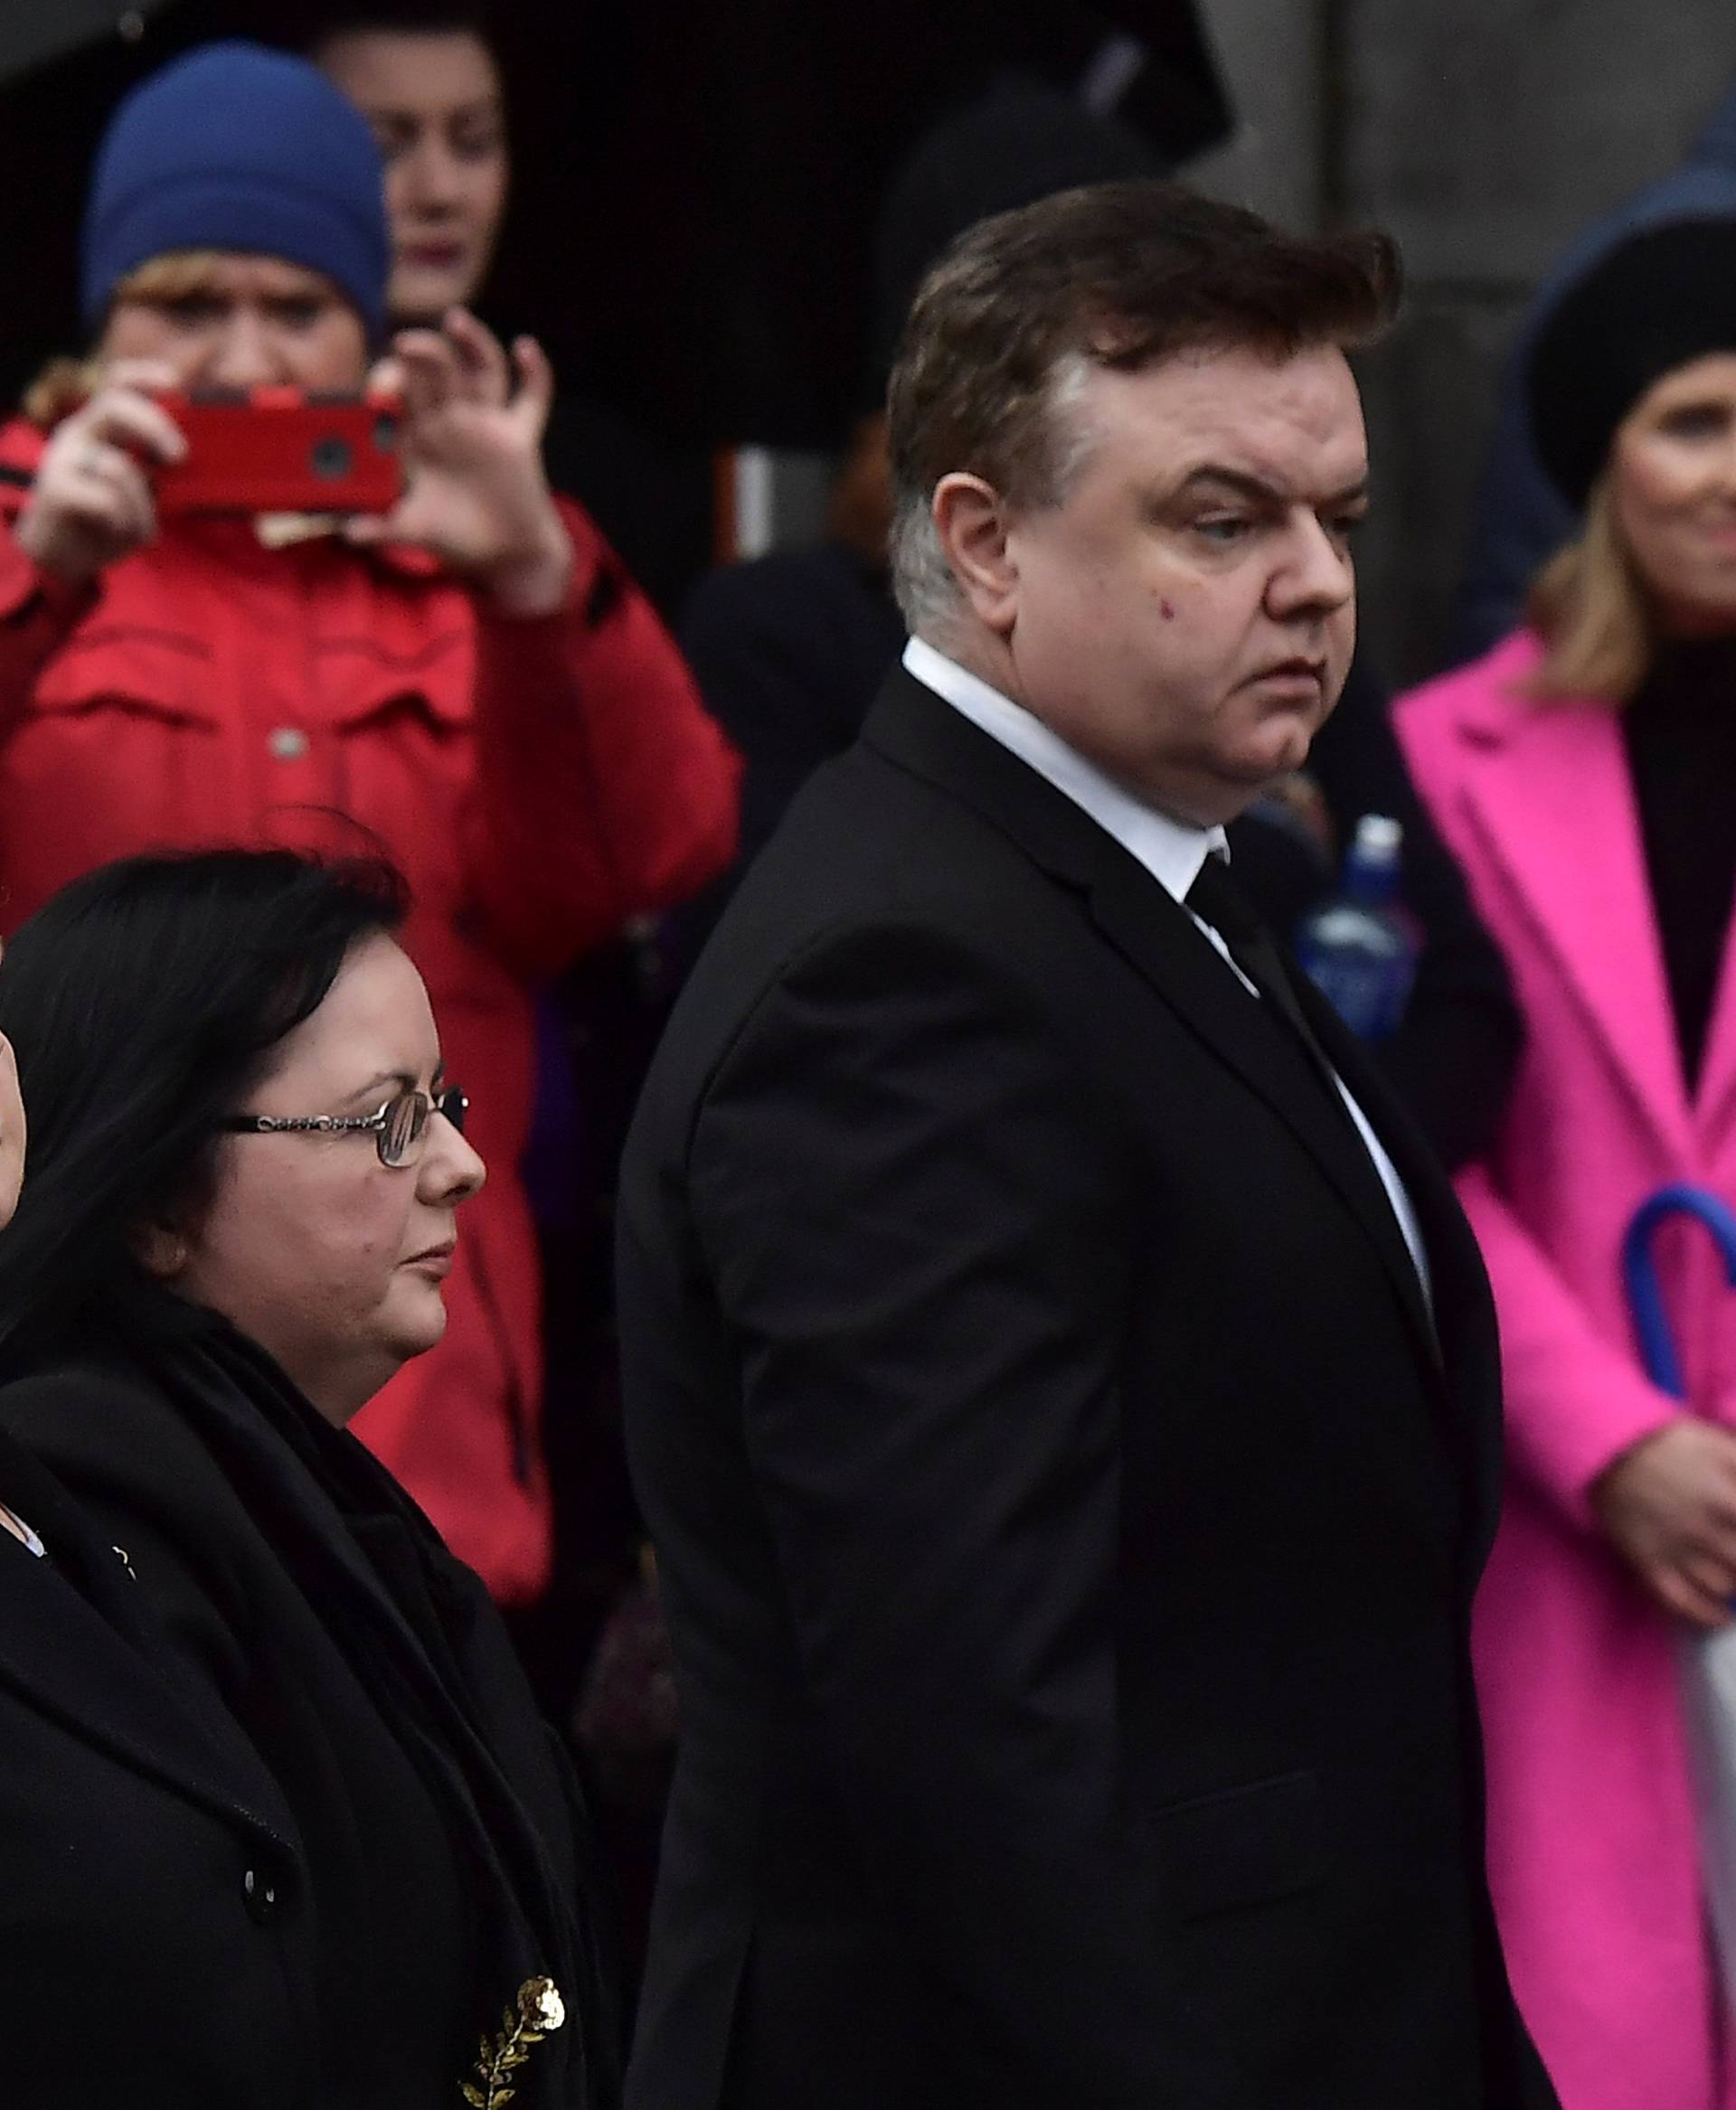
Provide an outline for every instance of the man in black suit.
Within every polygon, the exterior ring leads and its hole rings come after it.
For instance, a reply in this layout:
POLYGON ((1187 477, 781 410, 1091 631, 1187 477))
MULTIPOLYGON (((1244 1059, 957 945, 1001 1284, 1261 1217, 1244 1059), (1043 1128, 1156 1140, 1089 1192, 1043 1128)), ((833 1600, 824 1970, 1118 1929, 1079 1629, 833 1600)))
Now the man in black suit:
POLYGON ((648 2110, 1507 2110, 1554 2101, 1511 2004, 1482 1873, 1481 1784, 1466 1625, 1497 1506, 1497 1352, 1482 1268, 1448 1189, 1359 1051, 1278 956, 1222 867, 1221 825, 1302 758, 1339 691, 1354 643, 1350 530, 1364 502, 1364 432, 1345 352, 1386 322, 1397 266, 1382 237, 1302 241, 1168 186, 1136 181, 1065 193, 980 226, 924 282, 892 379, 895 579, 914 637, 854 748, 812 779, 736 898, 689 983, 654 1068, 627 1150, 619 1255, 629 1448, 661 1563, 684 1724, 628 2100, 648 2110))

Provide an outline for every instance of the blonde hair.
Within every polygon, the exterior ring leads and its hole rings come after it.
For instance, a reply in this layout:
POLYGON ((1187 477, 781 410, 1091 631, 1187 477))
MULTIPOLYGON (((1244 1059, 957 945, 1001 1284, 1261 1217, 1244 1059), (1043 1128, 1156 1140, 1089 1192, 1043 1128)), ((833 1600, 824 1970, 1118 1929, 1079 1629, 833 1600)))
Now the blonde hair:
MULTIPOLYGON (((123 301, 176 301, 208 289, 215 273, 232 260, 229 253, 212 249, 171 251, 147 260, 117 284, 110 297, 109 308, 123 301)), ((24 394, 22 405, 25 416, 39 426, 50 429, 91 394, 100 381, 99 353, 94 349, 81 357, 58 356, 48 363, 24 394)))
POLYGON ((1608 475, 1592 486, 1580 533, 1546 563, 1533 583, 1526 603, 1526 618, 1543 641, 1544 656, 1525 686, 1542 702, 1589 698, 1618 709, 1628 703, 1645 679, 1655 651, 1656 631, 1644 585, 1616 524, 1608 475))

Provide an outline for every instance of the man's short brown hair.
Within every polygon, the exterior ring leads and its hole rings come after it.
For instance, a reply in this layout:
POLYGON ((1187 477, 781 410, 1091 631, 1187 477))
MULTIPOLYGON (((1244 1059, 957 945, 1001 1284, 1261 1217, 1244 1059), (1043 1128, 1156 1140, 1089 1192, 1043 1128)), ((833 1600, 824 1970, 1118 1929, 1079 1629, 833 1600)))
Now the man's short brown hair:
POLYGON ((1131 372, 1185 351, 1248 349, 1279 361, 1324 344, 1352 350, 1375 339, 1392 319, 1401 275, 1391 238, 1372 231, 1310 239, 1289 235, 1250 212, 1160 181, 1129 180, 1071 190, 980 222, 955 242, 918 289, 889 385, 889 434, 895 506, 892 548, 895 590, 910 626, 954 592, 929 515, 935 485, 953 471, 978 475, 1011 504, 1024 509, 1060 501, 1080 454, 1061 411, 1070 385, 1094 366, 1131 372))

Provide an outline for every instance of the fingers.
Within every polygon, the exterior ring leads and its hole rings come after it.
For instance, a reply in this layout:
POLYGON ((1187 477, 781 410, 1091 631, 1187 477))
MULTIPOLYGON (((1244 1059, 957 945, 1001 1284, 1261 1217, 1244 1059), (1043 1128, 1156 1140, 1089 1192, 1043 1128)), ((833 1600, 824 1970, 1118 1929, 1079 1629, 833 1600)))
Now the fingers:
POLYGON ((442 330, 418 329, 401 333, 394 339, 391 357, 375 369, 376 377, 392 369, 391 380, 401 386, 408 410, 412 416, 429 415, 454 400, 498 407, 523 406, 539 438, 553 400, 553 375, 549 361, 534 340, 524 336, 514 341, 511 363, 494 334, 467 310, 455 307, 447 314, 442 330))
POLYGON ((344 540, 359 549, 375 549, 390 543, 410 547, 432 547, 438 543, 438 533, 431 535, 425 498, 412 484, 386 514, 354 514, 344 519, 338 531, 344 540))
POLYGON ((554 379, 552 365, 539 344, 530 336, 522 336, 514 343, 513 358, 520 390, 514 407, 522 413, 534 440, 541 441, 552 407, 554 392, 554 379))
POLYGON ((63 429, 70 439, 75 437, 85 443, 104 442, 128 447, 157 462, 175 463, 185 457, 186 442, 177 425, 163 407, 132 388, 106 387, 63 429))
POLYGON ((439 332, 420 330, 402 333, 394 342, 393 353, 401 368, 406 416, 412 424, 433 417, 465 392, 465 384, 456 348, 439 332))
POLYGON ((396 513, 390 515, 351 515, 343 521, 339 531, 344 540, 358 548, 375 548, 400 538, 395 530, 396 513))
POLYGON ((155 505, 146 476, 134 458, 117 447, 99 441, 85 442, 64 470, 61 496, 87 522, 129 543, 148 540, 156 532, 155 505))
POLYGON ((1728 1606, 1736 1594, 1736 1566, 1728 1557, 1705 1550, 1696 1549, 1678 1558, 1674 1564, 1675 1570, 1690 1586, 1707 1598, 1728 1606))
POLYGON ((499 407, 505 405, 512 392, 512 373, 498 338, 476 317, 462 306, 454 306, 443 317, 443 333, 455 350, 469 384, 473 399, 499 407))
POLYGON ((1708 1516, 1688 1541, 1669 1550, 1680 1568, 1703 1569, 1714 1578, 1712 1586, 1736 1595, 1736 1534, 1715 1517, 1708 1516))
POLYGON ((148 542, 156 532, 156 509, 146 475, 130 455, 96 439, 82 442, 59 466, 52 485, 40 486, 40 495, 124 548, 148 542))
POLYGON ((1646 1578, 1654 1595, 1666 1610, 1698 1628, 1715 1631, 1728 1624, 1731 1615, 1728 1596, 1702 1587, 1680 1568, 1660 1568, 1651 1570, 1646 1578))
POLYGON ((124 388, 147 394, 175 391, 182 386, 181 378, 174 367, 165 361, 138 358, 123 358, 104 364, 101 370, 102 388, 124 388))

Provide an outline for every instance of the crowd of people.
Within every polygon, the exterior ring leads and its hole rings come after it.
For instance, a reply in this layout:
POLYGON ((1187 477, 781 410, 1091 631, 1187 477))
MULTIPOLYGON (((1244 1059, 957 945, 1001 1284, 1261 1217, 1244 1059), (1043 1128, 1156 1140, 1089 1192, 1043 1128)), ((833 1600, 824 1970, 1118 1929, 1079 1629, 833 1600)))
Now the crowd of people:
POLYGON ((1736 184, 1722 112, 1687 163, 1585 237, 1541 290, 1507 371, 1450 665, 1396 699, 1356 653, 1353 544, 1369 476, 1352 360, 1391 325, 1401 269, 1384 236, 1294 237, 1178 186, 1148 141, 1052 88, 1003 80, 920 140, 885 198, 860 404, 818 544, 703 575, 704 471, 562 389, 542 346, 482 319, 512 174, 504 82, 480 16, 394 4, 326 11, 302 50, 209 44, 158 71, 114 111, 92 169, 80 265, 84 337, 39 374, 0 438, 0 2007, 20 2101, 665 2110, 1732 2110, 1736 2064, 1682 1680, 1736 1605, 1736 1259, 1686 1220, 1652 1246, 1680 1368, 1667 1375, 1637 1333, 1622 1256, 1657 1195, 1735 1202, 1736 184), (162 498, 190 446, 176 405, 259 391, 395 401, 402 493, 388 513, 182 511, 162 498), (1359 1042, 1284 951, 1366 814, 1398 819, 1419 972, 1396 1031, 1359 1042), (571 1065, 576 968, 651 929, 670 985, 614 1042, 609 1108, 571 1065), (571 1486, 626 1455, 640 1511, 600 1547, 571 1486), (655 1913, 644 1917, 633 1827, 663 1827, 655 1913), (550 1235, 578 1192, 619 1249, 550 1235), (582 1616, 549 1583, 562 1561, 591 1578, 582 1616))

